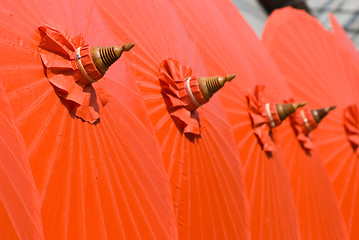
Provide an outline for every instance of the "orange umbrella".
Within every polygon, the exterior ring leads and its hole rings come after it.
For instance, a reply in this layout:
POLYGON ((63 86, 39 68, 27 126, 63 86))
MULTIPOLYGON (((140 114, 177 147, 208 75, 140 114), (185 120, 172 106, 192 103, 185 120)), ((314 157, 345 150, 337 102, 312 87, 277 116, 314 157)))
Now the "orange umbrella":
POLYGON ((252 239, 298 239, 298 233, 297 216, 289 180, 282 156, 274 141, 277 129, 270 130, 270 122, 267 117, 266 106, 273 110, 272 121, 279 123, 274 103, 279 103, 292 95, 289 89, 284 82, 283 77, 268 53, 238 11, 230 1, 213 1, 172 1, 182 19, 189 34, 200 50, 205 66, 211 74, 224 74, 230 72, 236 74, 238 80, 231 83, 231 87, 226 87, 219 94, 234 133, 238 152, 240 156, 244 167, 246 186, 250 203, 251 235, 252 239), (265 88, 258 86, 265 84, 265 88))
MULTIPOLYGON (((248 212, 246 196, 244 189, 242 171, 235 147, 233 136, 227 119, 218 98, 214 96, 208 100, 213 90, 220 88, 225 81, 230 80, 230 76, 219 78, 203 78, 210 75, 205 71, 198 52, 188 36, 174 10, 167 1, 149 1, 138 0, 125 3, 113 1, 101 5, 104 14, 110 13, 111 18, 106 19, 118 37, 127 36, 126 40, 136 42, 135 54, 126 59, 131 67, 131 71, 139 86, 146 103, 147 108, 158 139, 160 143, 165 166, 171 182, 174 208, 177 220, 180 239, 248 239, 248 212), (203 82, 210 84, 211 93, 200 91, 203 82)), ((231 85, 234 80, 224 88, 231 85)))
POLYGON ((8 93, 10 105, 14 113, 16 123, 24 139, 32 171, 41 201, 41 215, 46 239, 116 239, 120 238, 141 239, 177 239, 177 232, 168 180, 163 165, 160 150, 142 100, 134 82, 128 77, 124 63, 121 59, 110 68, 105 77, 94 83, 89 83, 98 80, 109 65, 116 59, 122 50, 128 50, 133 45, 125 45, 121 48, 93 50, 88 44, 95 46, 103 46, 124 41, 115 41, 95 7, 93 1, 5 1, 0 2, 1 10, 0 19, 2 19, 0 49, 2 53, 0 60, 0 70, 1 82, 8 93), (98 53, 106 64, 94 66, 94 62, 98 63, 98 53))
POLYGON ((41 208, 40 199, 36 189, 26 153, 24 142, 14 122, 14 117, 9 104, 5 91, 0 84, 0 101, 1 105, 0 112, 0 184, 0 239, 44 239, 41 219, 41 208))
MULTIPOLYGON (((334 33, 329 32, 322 27, 318 20, 303 12, 287 8, 276 13, 270 17, 263 36, 263 41, 266 45, 285 76, 288 83, 297 97, 305 98, 313 108, 320 108, 334 104, 338 107, 326 117, 313 132, 311 136, 302 135, 306 144, 312 145, 313 151, 318 151, 329 175, 331 183, 338 200, 340 208, 345 220, 350 239, 355 239, 359 238, 359 232, 354 223, 359 221, 357 194, 357 180, 359 172, 356 154, 351 145, 356 143, 356 108, 355 104, 358 100, 358 60, 356 51, 352 52, 347 39, 343 38, 343 32, 336 23, 332 22, 334 33)), ((329 220, 335 217, 339 219, 334 206, 321 209, 325 214, 317 217, 316 224, 319 228, 313 230, 307 229, 307 234, 312 233, 320 228, 323 233, 322 239, 325 235, 327 239, 343 239, 343 230, 340 223, 329 225, 329 220)), ((328 203, 328 197, 316 198, 323 193, 323 182, 315 188, 315 194, 310 195, 313 201, 317 201, 317 206, 322 208, 323 202, 328 203)), ((324 177, 316 171, 311 174, 318 175, 318 179, 324 177)), ((309 167, 305 174, 313 172, 309 167)), ((320 166, 319 162, 311 163, 320 166)), ((315 186, 312 182, 311 186, 315 186)))

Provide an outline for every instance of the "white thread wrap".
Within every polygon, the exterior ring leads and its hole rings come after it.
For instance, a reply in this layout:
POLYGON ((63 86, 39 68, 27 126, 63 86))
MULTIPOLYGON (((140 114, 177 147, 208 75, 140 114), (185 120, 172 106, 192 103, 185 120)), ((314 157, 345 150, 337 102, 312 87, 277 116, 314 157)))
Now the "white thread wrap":
POLYGON ((80 47, 75 50, 76 56, 76 61, 77 65, 84 77, 92 83, 96 82, 96 80, 95 80, 88 75, 82 64, 80 52, 81 47, 80 47))
POLYGON ((197 108, 198 107, 202 105, 197 101, 193 95, 193 94, 190 87, 190 81, 191 77, 188 77, 185 83, 185 87, 186 91, 192 102, 196 104, 197 108))
POLYGON ((276 125, 272 117, 272 115, 270 109, 270 103, 266 103, 265 108, 269 121, 270 119, 270 124, 272 128, 276 127, 276 125))
POLYGON ((313 130, 308 121, 308 120, 305 115, 304 110, 301 110, 300 113, 302 119, 304 123, 304 124, 309 131, 312 131, 313 130))

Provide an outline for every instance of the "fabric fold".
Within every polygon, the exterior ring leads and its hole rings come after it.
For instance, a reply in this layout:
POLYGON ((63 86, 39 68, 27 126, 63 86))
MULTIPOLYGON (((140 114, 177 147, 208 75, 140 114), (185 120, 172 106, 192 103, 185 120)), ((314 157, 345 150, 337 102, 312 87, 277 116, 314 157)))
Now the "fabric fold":
POLYGON ((309 135, 310 132, 315 129, 318 125, 313 116, 310 108, 305 106, 301 109, 298 110, 290 116, 289 117, 291 124, 293 130, 295 134, 298 141, 304 150, 309 153, 313 150, 313 144, 311 139, 309 135))
POLYGON ((86 44, 82 35, 74 37, 62 30, 51 26, 45 23, 38 28, 41 35, 41 41, 39 45, 39 52, 45 68, 46 76, 54 88, 55 92, 68 109, 70 113, 83 120, 92 124, 98 122, 100 115, 100 109, 104 107, 109 100, 109 96, 98 86, 92 84, 103 76, 98 70, 92 60, 90 53, 91 46, 86 44), (80 68, 79 61, 86 73, 91 78, 87 78, 80 68))
POLYGON ((347 107, 343 110, 344 120, 344 126, 347 136, 347 137, 353 148, 358 157, 359 155, 359 147, 358 149, 359 143, 359 113, 358 106, 354 104, 347 107))
POLYGON ((196 136, 200 135, 200 125, 198 112, 195 110, 200 106, 208 101, 203 96, 198 85, 197 77, 192 76, 192 69, 186 65, 182 65, 177 61, 172 59, 168 59, 161 62, 159 73, 159 78, 162 94, 168 111, 176 125, 182 133, 196 136))

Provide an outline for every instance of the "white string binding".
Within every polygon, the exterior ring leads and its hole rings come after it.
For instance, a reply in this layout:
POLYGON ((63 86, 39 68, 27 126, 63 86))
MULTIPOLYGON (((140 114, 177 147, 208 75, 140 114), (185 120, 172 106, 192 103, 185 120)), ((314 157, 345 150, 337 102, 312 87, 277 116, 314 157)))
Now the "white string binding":
POLYGON ((270 109, 270 103, 266 103, 265 107, 268 118, 269 118, 271 127, 274 128, 276 125, 272 117, 272 115, 270 109))
POLYGON ((301 110, 300 113, 303 121, 306 127, 309 131, 312 131, 313 130, 309 123, 309 122, 305 115, 304 110, 301 110))
POLYGON ((95 80, 88 75, 82 64, 81 60, 81 56, 80 51, 81 47, 80 47, 75 50, 76 56, 76 61, 77 65, 84 77, 88 80, 93 83, 97 81, 95 80))
POLYGON ((186 91, 188 95, 194 104, 195 103, 197 106, 198 107, 202 105, 197 101, 193 95, 193 94, 190 87, 190 81, 191 77, 188 77, 185 83, 186 91))

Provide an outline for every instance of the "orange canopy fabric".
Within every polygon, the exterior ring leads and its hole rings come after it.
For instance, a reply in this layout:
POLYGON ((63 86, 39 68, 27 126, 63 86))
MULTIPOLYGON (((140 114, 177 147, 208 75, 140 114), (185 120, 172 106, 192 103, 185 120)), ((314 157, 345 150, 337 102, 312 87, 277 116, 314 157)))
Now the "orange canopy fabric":
MULTIPOLYGON (((176 215, 180 239, 249 239, 248 214, 248 205, 244 188, 242 168, 236 150, 231 128, 220 103, 218 98, 214 96, 205 104, 197 109, 200 129, 200 135, 192 139, 181 133, 167 108, 160 84, 163 80, 160 70, 164 60, 173 59, 179 63, 175 70, 191 68, 193 77, 210 76, 204 68, 199 54, 187 34, 180 20, 168 1, 133 0, 124 2, 110 1, 101 4, 102 12, 104 17, 118 37, 126 36, 127 41, 136 42, 136 50, 134 55, 130 55, 125 61, 130 65, 133 80, 136 80, 141 91, 161 148, 165 166, 171 183, 174 210, 176 215)), ((170 82, 181 82, 187 75, 184 69, 179 78, 172 77, 170 82)))
MULTIPOLYGON (((237 151, 240 156, 244 170, 246 186, 250 207, 250 230, 252 239, 299 239, 299 234, 296 210, 290 185, 289 179, 281 153, 276 144, 272 145, 273 154, 267 154, 256 137, 251 121, 247 98, 248 94, 252 94, 257 85, 265 85, 263 92, 263 98, 266 103, 279 103, 292 95, 276 65, 253 31, 230 1, 219 1, 215 0, 201 1, 172 1, 172 2, 183 21, 188 33, 199 49, 206 69, 212 75, 217 75, 231 73, 237 76, 231 83, 226 85, 221 92, 217 93, 221 100, 235 136, 237 151)), ((259 132, 266 134, 267 139, 271 139, 268 125, 261 125, 267 129, 259 132)), ((275 140, 277 129, 272 132, 275 140)))
POLYGON ((115 44, 123 44, 125 39, 115 39, 98 12, 93 1, 5 1, 0 2, 1 13, 0 40, 0 80, 6 90, 15 119, 15 123, 23 137, 41 203, 41 214, 45 239, 177 239, 177 228, 174 216, 169 183, 163 164, 160 149, 147 114, 144 103, 134 81, 127 74, 125 63, 126 54, 110 68, 105 77, 93 84, 96 92, 100 86, 109 97, 108 102, 99 112, 100 121, 96 124, 90 124, 73 115, 58 96, 46 76, 38 49, 41 38, 38 27, 45 22, 54 26, 61 26, 71 37, 82 34, 85 41, 93 46, 105 46, 115 44))
POLYGON ((0 84, 0 138, 0 229, 0 239, 44 239, 41 217, 41 203, 31 171, 26 152, 25 145, 20 133, 15 124, 13 115, 5 91, 0 84))
MULTIPOLYGON (((340 217, 335 211, 334 202, 324 208, 323 204, 328 204, 328 195, 323 196, 324 181, 314 189, 317 183, 308 184, 313 187, 311 196, 312 202, 317 201, 315 210, 321 209, 322 215, 318 215, 315 224, 316 228, 307 228, 302 224, 302 234, 308 238, 343 239, 345 238, 344 231, 348 231, 350 239, 358 239, 359 231, 355 224, 359 221, 358 204, 357 179, 359 175, 358 160, 349 141, 344 127, 345 121, 345 109, 358 101, 358 70, 357 53, 348 49, 354 49, 347 44, 347 39, 343 39, 343 30, 338 31, 338 26, 333 25, 334 33, 329 32, 322 27, 318 20, 302 11, 286 8, 273 14, 269 19, 263 34, 263 41, 285 76, 288 84, 297 97, 305 99, 311 108, 318 108, 327 107, 334 104, 338 107, 328 115, 309 136, 314 146, 315 154, 320 154, 321 158, 313 156, 311 161, 302 153, 304 161, 310 163, 306 171, 302 170, 305 175, 312 174, 319 179, 325 177, 318 174, 318 169, 309 168, 309 166, 316 166, 322 168, 315 160, 322 159, 330 178, 331 183, 346 224, 347 230, 341 228, 340 217), (329 219, 336 219, 336 221, 332 220, 330 225, 329 219), (322 234, 317 233, 320 229, 322 234), (315 197, 322 195, 322 198, 315 197)), ((298 144, 293 142, 286 146, 292 155, 294 150, 293 144, 298 144)), ((306 217, 303 209, 301 218, 307 221, 312 221, 314 217, 306 217)), ((290 164, 291 168, 298 170, 298 166, 290 164)), ((283 135, 287 143, 291 142, 283 135)))

